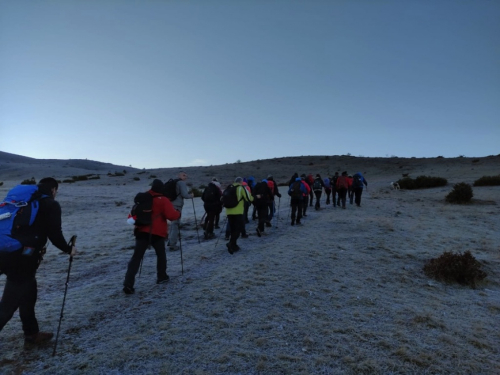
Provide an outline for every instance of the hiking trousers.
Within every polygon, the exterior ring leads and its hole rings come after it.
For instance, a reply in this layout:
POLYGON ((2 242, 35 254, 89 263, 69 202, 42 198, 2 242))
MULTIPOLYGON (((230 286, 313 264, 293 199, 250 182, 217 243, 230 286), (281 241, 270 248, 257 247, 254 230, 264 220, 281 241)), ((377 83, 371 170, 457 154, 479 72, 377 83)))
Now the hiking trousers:
POLYGON ((290 203, 291 205, 291 217, 292 223, 295 223, 296 218, 299 223, 302 217, 302 209, 303 201, 299 199, 291 199, 290 203))
POLYGON ((37 282, 34 275, 24 280, 11 280, 8 276, 4 289, 1 301, 0 302, 0 332, 3 328, 12 317, 17 309, 19 309, 19 313, 22 324, 22 327, 25 335, 33 335, 38 333, 39 331, 38 323, 35 314, 35 306, 37 299, 37 282))
MULTIPOLYGON (((135 277, 139 269, 142 260, 149 245, 149 233, 139 233, 136 237, 136 242, 133 254, 129 262, 124 282, 124 286, 133 288, 135 281, 135 277)), ((151 235, 151 245, 155 250, 157 258, 157 279, 161 280, 165 279, 167 275, 166 272, 167 262, 165 248, 165 238, 155 235, 151 235)))
POLYGON ((322 191, 314 191, 314 193, 316 197, 315 209, 318 210, 320 207, 320 199, 322 195, 322 191))
MULTIPOLYGON (((357 206, 360 206, 361 201, 361 197, 363 190, 363 188, 361 187, 356 187, 358 188, 353 188, 354 200, 357 206)), ((352 204, 352 200, 351 198, 351 202, 352 204)))
MULTIPOLYGON (((339 197, 338 202, 340 202, 342 206, 342 208, 344 208, 346 207, 346 203, 347 189, 343 188, 340 188, 338 191, 338 195, 339 197)), ((340 204, 339 205, 340 207, 340 204)))
POLYGON ((268 208, 267 204, 263 204, 261 205, 255 206, 257 211, 258 221, 258 228, 262 233, 265 229, 265 224, 267 220, 268 222, 268 208))
POLYGON ((330 204, 330 196, 332 192, 332 189, 328 188, 325 188, 326 199, 326 203, 325 203, 326 205, 330 204))
POLYGON ((230 229, 230 234, 229 247, 232 249, 236 249, 237 245, 237 239, 239 238, 240 234, 244 228, 242 228, 242 224, 244 223, 244 219, 242 214, 238 214, 240 215, 229 215, 227 216, 228 220, 228 224, 230 229))

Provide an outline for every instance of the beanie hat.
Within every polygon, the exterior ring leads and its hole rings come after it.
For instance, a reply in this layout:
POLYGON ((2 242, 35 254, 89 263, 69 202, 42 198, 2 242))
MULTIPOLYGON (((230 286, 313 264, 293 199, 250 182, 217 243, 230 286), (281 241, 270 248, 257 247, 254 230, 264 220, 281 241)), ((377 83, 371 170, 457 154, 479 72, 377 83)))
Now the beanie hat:
POLYGON ((151 190, 157 193, 162 193, 164 185, 162 181, 158 179, 155 179, 152 184, 151 186, 151 190))

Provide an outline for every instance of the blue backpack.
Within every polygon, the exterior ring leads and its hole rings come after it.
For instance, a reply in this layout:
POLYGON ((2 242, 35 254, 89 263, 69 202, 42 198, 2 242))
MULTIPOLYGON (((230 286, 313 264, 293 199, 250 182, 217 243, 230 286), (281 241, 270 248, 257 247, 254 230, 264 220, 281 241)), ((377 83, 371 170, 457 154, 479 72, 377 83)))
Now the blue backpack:
POLYGON ((41 194, 38 190, 38 186, 34 185, 17 185, 9 191, 6 197, 0 205, 0 256, 4 256, 22 248, 23 244, 13 237, 15 229, 25 226, 32 226, 39 211, 40 199, 49 196, 41 194))

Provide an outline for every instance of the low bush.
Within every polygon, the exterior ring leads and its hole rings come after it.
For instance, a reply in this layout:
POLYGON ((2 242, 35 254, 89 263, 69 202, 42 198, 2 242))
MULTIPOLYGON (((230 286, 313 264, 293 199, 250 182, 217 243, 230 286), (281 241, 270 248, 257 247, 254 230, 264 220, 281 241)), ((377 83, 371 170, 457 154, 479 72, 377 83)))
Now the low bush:
POLYGON ((446 186, 448 182, 447 183, 447 179, 441 177, 437 177, 423 176, 423 175, 413 179, 410 177, 405 177, 397 181, 401 189, 406 189, 410 190, 415 189, 431 188, 435 187, 446 186))
POLYGON ((472 187, 468 184, 463 182, 454 185, 453 189, 445 198, 447 202, 451 203, 455 203, 462 204, 470 202, 473 196, 473 192, 472 187))
POLYGON ((21 182, 22 185, 36 185, 36 181, 34 177, 30 178, 32 179, 26 179, 21 182))
POLYGON ((500 175, 496 175, 498 176, 484 176, 480 178, 473 183, 473 186, 500 186, 500 175))
POLYGON ((88 176, 86 175, 82 175, 78 176, 74 176, 71 178, 75 181, 83 181, 88 180, 88 176))
POLYGON ((138 181, 141 179, 138 177, 134 177, 133 179, 134 181, 138 181))
POLYGON ((202 191, 198 189, 193 187, 190 192, 195 196, 193 197, 201 197, 202 195, 202 191))
POLYGON ((481 265, 469 251, 464 252, 466 253, 459 253, 445 252, 437 258, 433 258, 426 263, 423 268, 425 274, 429 277, 435 278, 437 280, 448 282, 456 282, 463 285, 468 285, 474 288, 476 287, 477 282, 482 280, 488 275, 480 269, 481 265))

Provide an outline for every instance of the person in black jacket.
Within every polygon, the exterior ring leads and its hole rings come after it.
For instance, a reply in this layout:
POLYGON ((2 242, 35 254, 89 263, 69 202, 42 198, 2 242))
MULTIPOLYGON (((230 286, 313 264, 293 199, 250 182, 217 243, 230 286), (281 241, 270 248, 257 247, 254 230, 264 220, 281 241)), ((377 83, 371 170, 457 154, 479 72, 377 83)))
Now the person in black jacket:
POLYGON ((2 271, 6 274, 7 279, 0 304, 0 332, 18 309, 21 320, 26 343, 38 344, 48 341, 53 338, 53 333, 39 331, 38 323, 35 314, 35 306, 37 299, 37 288, 36 273, 43 256, 48 238, 55 247, 72 256, 77 253, 76 247, 68 245, 61 230, 61 207, 55 199, 59 185, 56 180, 50 177, 40 180, 38 187, 40 193, 48 196, 40 199, 40 205, 38 213, 32 226, 19 228, 12 235, 23 244, 23 251, 17 256, 9 260, 2 271))

